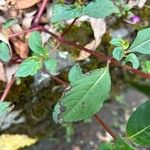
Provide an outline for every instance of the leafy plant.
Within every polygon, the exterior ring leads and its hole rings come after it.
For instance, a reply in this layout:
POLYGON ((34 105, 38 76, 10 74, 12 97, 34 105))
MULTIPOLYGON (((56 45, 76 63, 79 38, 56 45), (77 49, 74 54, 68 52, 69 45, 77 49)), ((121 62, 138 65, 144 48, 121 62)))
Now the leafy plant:
MULTIPOLYGON (((22 61, 17 71, 10 82, 7 85, 3 95, 2 94, 0 105, 0 118, 10 111, 10 102, 3 102, 5 99, 14 81, 19 81, 18 78, 21 77, 34 76, 40 69, 52 75, 54 79, 65 86, 63 95, 54 107, 53 114, 54 122, 63 124, 66 128, 67 133, 69 138, 73 134, 72 123, 73 122, 84 120, 93 116, 114 139, 114 141, 101 144, 98 149, 103 150, 133 150, 133 143, 146 147, 150 147, 150 100, 140 105, 133 113, 128 120, 126 128, 126 137, 118 137, 101 119, 96 113, 100 111, 103 106, 103 103, 109 98, 111 87, 111 75, 110 69, 111 65, 118 67, 131 72, 144 78, 150 79, 150 74, 136 69, 141 65, 138 57, 142 54, 150 55, 150 28, 143 27, 137 34, 133 42, 128 41, 119 37, 113 38, 110 42, 114 47, 112 52, 112 56, 107 56, 103 53, 86 48, 79 44, 71 41, 63 37, 70 29, 78 18, 84 15, 97 19, 106 17, 112 14, 118 14, 121 16, 131 12, 131 8, 126 5, 123 6, 123 1, 119 0, 114 3, 110 0, 96 0, 86 3, 78 0, 75 4, 68 5, 63 3, 54 3, 52 7, 52 15, 50 23, 59 24, 63 21, 74 19, 70 26, 59 35, 57 35, 48 30, 39 23, 43 12, 49 1, 43 0, 41 7, 36 17, 35 17, 31 28, 19 33, 8 35, 6 39, 12 38, 23 34, 31 32, 30 36, 28 39, 28 44, 31 52, 27 58, 22 61), (53 58, 48 48, 42 43, 41 31, 51 35, 55 39, 54 42, 65 44, 68 46, 72 46, 92 55, 98 59, 104 61, 107 65, 104 67, 100 68, 84 73, 78 63, 76 64, 69 70, 68 76, 69 84, 57 77, 58 73, 57 60, 53 58), (133 67, 126 64, 131 63, 133 67), (34 31, 39 29, 40 31, 34 31)), ((0 46, 0 60, 6 64, 11 63, 12 57, 13 58, 10 44, 9 44, 8 40, 1 39, 0 46)), ((14 23, 13 19, 3 23, 3 29, 9 29, 14 23)), ((145 61, 144 66, 142 63, 142 69, 148 71, 149 61, 145 61)), ((50 45, 55 49, 57 46, 50 45)))

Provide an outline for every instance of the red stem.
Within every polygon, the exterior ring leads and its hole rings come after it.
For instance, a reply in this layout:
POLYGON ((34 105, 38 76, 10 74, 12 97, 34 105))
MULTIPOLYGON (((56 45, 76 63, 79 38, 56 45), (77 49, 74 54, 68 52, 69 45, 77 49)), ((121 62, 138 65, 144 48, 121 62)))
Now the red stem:
POLYGON ((9 35, 9 38, 11 38, 22 35, 23 34, 29 33, 33 31, 41 30, 42 29, 41 26, 36 26, 38 27, 34 27, 30 29, 28 29, 24 31, 12 34, 13 35, 9 35))
POLYGON ((104 123, 102 119, 97 115, 95 113, 94 117, 95 119, 99 124, 100 125, 106 130, 104 131, 107 131, 113 138, 115 141, 117 138, 117 137, 108 125, 104 123))
POLYGON ((48 0, 43 0, 43 1, 37 14, 34 20, 33 21, 33 26, 35 26, 39 24, 41 17, 48 3, 48 0))
POLYGON ((78 44, 77 44, 74 42, 67 40, 62 37, 60 37, 44 28, 42 29, 45 33, 46 32, 50 34, 60 42, 60 43, 67 44, 67 45, 75 47, 81 50, 83 50, 89 53, 102 61, 106 61, 110 60, 112 62, 110 63, 118 67, 122 68, 131 72, 140 76, 144 78, 150 79, 150 73, 145 73, 139 70, 135 69, 134 68, 127 65, 123 65, 119 62, 114 59, 110 56, 105 56, 103 53, 94 51, 84 47, 78 44))
POLYGON ((11 81, 8 83, 7 84, 5 88, 4 92, 1 97, 0 101, 4 101, 10 90, 15 80, 15 77, 12 77, 11 81))

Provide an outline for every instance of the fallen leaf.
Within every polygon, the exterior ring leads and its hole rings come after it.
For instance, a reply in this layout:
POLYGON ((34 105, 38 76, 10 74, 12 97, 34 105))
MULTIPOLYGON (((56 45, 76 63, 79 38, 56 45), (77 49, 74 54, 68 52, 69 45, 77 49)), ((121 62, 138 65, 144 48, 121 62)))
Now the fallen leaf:
MULTIPOLYGON (((95 39, 86 45, 85 44, 85 48, 92 49, 90 50, 95 50, 99 45, 101 43, 101 39, 104 34, 105 34, 106 30, 106 24, 105 20, 100 18, 101 19, 90 18, 89 20, 91 25, 92 31, 93 29, 94 37, 95 39)), ((83 60, 88 58, 91 54, 86 52, 82 50, 81 50, 78 58, 75 59, 78 61, 83 60)))
POLYGON ((147 0, 129 0, 129 2, 128 3, 131 8, 135 6, 138 6, 140 8, 144 7, 145 4, 147 0))
POLYGON ((37 139, 36 138, 34 139, 31 138, 26 135, 23 135, 19 134, 21 135, 17 134, 19 135, 15 134, 2 134, 0 137, 0 149, 2 150, 6 149, 4 150, 17 150, 22 148, 26 146, 29 146, 37 142, 37 139))
POLYGON ((104 34, 105 34, 106 30, 106 24, 105 19, 101 19, 100 17, 100 19, 90 18, 90 21, 91 27, 93 31, 96 42, 95 45, 96 43, 95 48, 97 48, 101 42, 101 39, 104 34))
POLYGON ((6 66, 5 68, 6 78, 7 83, 9 83, 11 81, 12 77, 16 72, 19 67, 19 64, 14 64, 10 66, 6 66))
POLYGON ((16 5, 17 9, 25 9, 30 7, 33 6, 41 1, 42 0, 16 0, 16 5))
POLYGON ((13 41, 14 48, 17 53, 20 57, 20 58, 25 59, 23 58, 27 58, 29 50, 28 45, 27 43, 23 41, 18 38, 16 38, 18 39, 13 41))
POLYGON ((31 24, 35 14, 37 11, 38 10, 34 10, 30 12, 23 15, 25 16, 22 21, 22 27, 23 29, 27 29, 31 27, 31 24))
POLYGON ((0 60, 0 80, 4 82, 7 82, 7 80, 4 68, 3 64, 0 60))
MULTIPOLYGON (((74 59, 78 61, 87 59, 91 54, 82 50, 81 50, 78 57, 76 59, 74 59)), ((93 40, 93 41, 89 43, 86 45, 85 44, 85 48, 87 48, 91 50, 95 50, 96 42, 96 40, 93 40)))

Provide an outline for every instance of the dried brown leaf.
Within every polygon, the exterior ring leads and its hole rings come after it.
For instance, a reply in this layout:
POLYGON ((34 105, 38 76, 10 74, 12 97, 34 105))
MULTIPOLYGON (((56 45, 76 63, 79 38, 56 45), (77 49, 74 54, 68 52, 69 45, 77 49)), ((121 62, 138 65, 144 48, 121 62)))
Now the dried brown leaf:
POLYGON ((4 68, 3 64, 0 60, 0 80, 4 82, 7 82, 7 80, 4 68))
MULTIPOLYGON (((91 54, 82 50, 81 50, 78 58, 76 58, 77 61, 84 60, 88 58, 91 54)), ((85 44, 85 48, 87 48, 91 50, 95 50, 96 42, 96 40, 93 40, 93 41, 89 43, 86 45, 85 44)))
POLYGON ((16 0, 16 5, 17 9, 25 9, 30 7, 33 6, 41 1, 42 0, 16 0))

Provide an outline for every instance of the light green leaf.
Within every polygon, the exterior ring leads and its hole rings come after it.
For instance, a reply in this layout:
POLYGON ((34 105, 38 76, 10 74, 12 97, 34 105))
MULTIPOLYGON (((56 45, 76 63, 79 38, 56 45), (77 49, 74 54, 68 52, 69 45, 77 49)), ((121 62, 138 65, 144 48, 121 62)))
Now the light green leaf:
POLYGON ((93 2, 91 2, 85 6, 79 7, 74 6, 76 5, 69 5, 57 4, 53 5, 52 12, 52 16, 51 21, 54 23, 61 21, 65 21, 71 19, 82 16, 83 15, 87 15, 94 18, 104 18, 114 13, 118 12, 118 10, 116 6, 109 0, 97 0, 93 2))
POLYGON ((113 143, 107 142, 105 143, 100 144, 97 150, 113 150, 113 143))
POLYGON ((82 76, 82 71, 81 67, 77 64, 75 65, 70 69, 68 77, 70 82, 76 81, 76 80, 82 76))
POLYGON ((67 91, 61 99, 61 101, 57 103, 54 109, 53 116, 56 122, 62 122, 60 121, 69 122, 77 121, 89 118, 100 110, 102 106, 104 101, 108 98, 110 90, 111 82, 108 68, 101 68, 103 69, 92 71, 89 75, 85 75, 73 82, 71 82, 70 86, 66 89, 67 91))
POLYGON ((146 29, 140 30, 137 35, 134 41, 130 47, 129 50, 129 52, 137 52, 145 54, 150 54, 150 28, 148 28, 146 29))
POLYGON ((59 74, 57 68, 58 63, 56 59, 49 59, 44 62, 46 68, 50 73, 52 75, 58 75, 59 74))
POLYGON ((130 117, 128 121, 126 129, 128 138, 138 144, 145 146, 150 146, 150 101, 148 101, 144 103, 139 106, 133 113, 130 117))
POLYGON ((131 53, 126 57, 125 62, 125 63, 130 62, 132 63, 133 67, 133 68, 137 69, 139 66, 139 60, 137 56, 133 53, 131 53))
POLYGON ((17 20, 15 19, 11 19, 7 20, 6 22, 4 22, 2 26, 3 28, 3 29, 7 30, 6 29, 17 23, 17 20))
POLYGON ((122 46, 123 40, 124 39, 117 37, 119 38, 114 38, 110 41, 110 45, 111 44, 115 46, 122 46))
POLYGON ((133 147, 132 147, 124 140, 120 138, 119 137, 116 141, 115 139, 115 143, 112 143, 108 142, 100 144, 99 148, 96 150, 134 150, 133 147))
POLYGON ((11 53, 9 47, 6 43, 2 42, 0 42, 0 60, 2 60, 4 62, 9 62, 9 61, 11 58, 11 53))
POLYGON ((21 63, 18 70, 17 71, 15 76, 18 77, 25 77, 31 75, 32 76, 36 74, 39 69, 41 69, 42 65, 41 61, 36 58, 29 57, 31 58, 28 58, 21 63))
POLYGON ((29 46, 31 50, 35 53, 40 55, 44 53, 45 50, 44 49, 42 46, 42 41, 40 33, 36 31, 32 32, 29 38, 29 46))
POLYGON ((114 146, 114 150, 134 150, 132 146, 129 145, 126 141, 121 138, 118 138, 115 142, 114 146))
POLYGON ((12 107, 9 107, 11 103, 9 102, 4 102, 0 101, 0 127, 2 125, 3 121, 7 115, 12 109, 12 107))
POLYGON ((104 18, 112 14, 113 13, 117 13, 118 11, 117 7, 109 0, 96 0, 92 2, 91 2, 84 8, 83 9, 83 14, 81 15, 87 15, 94 18, 104 18))
POLYGON ((57 5, 53 5, 52 12, 52 16, 51 20, 53 23, 61 21, 64 21, 78 17, 82 14, 82 8, 78 8, 73 5, 69 5, 55 4, 57 5))
POLYGON ((122 47, 118 47, 114 48, 114 49, 112 54, 115 59, 119 61, 124 57, 124 49, 123 51, 122 47))
POLYGON ((0 117, 4 114, 8 112, 8 107, 10 106, 10 102, 4 102, 0 101, 0 117))

